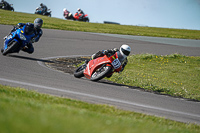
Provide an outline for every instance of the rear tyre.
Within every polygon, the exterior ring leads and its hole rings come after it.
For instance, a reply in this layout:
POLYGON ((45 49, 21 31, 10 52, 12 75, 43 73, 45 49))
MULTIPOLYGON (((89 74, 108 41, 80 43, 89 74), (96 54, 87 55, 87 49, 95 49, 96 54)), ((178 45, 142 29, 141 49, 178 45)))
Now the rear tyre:
POLYGON ((7 50, 6 48, 2 53, 4 56, 8 54, 8 53, 12 53, 19 47, 19 43, 13 40, 8 44, 7 50))
POLYGON ((85 18, 84 20, 85 22, 89 22, 89 18, 85 18))
POLYGON ((92 75, 90 80, 95 81, 101 80, 102 79, 112 72, 112 67, 110 66, 104 66, 100 68, 95 71, 92 75))
POLYGON ((86 64, 84 64, 82 65, 76 69, 74 73, 74 77, 79 78, 83 77, 84 75, 84 73, 83 73, 86 67, 86 64))

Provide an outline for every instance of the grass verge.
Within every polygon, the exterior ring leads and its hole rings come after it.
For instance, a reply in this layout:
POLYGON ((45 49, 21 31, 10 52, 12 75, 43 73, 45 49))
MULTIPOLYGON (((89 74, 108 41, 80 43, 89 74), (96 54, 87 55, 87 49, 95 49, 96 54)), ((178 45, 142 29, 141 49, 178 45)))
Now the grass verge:
POLYGON ((133 26, 123 25, 107 24, 93 23, 89 23, 73 21, 69 21, 61 19, 48 17, 39 15, 31 14, 16 12, 7 11, 3 10, 0 10, 0 24, 13 25, 17 25, 15 24, 20 23, 33 22, 35 18, 39 17, 43 19, 44 21, 43 28, 56 29, 64 30, 77 31, 89 32, 104 33, 120 34, 129 35, 144 36, 163 37, 174 38, 193 39, 200 39, 200 30, 195 30, 177 29, 161 28, 149 27, 133 26))
POLYGON ((116 73, 109 79, 107 80, 110 80, 114 82, 131 86, 135 86, 143 88, 150 91, 157 92, 163 94, 167 94, 173 96, 186 98, 193 99, 200 101, 200 57, 191 57, 178 54, 173 54, 164 56, 160 56, 149 54, 142 54, 140 55, 132 55, 128 57, 129 62, 128 63, 125 69, 122 73, 118 74, 116 73))
POLYGON ((86 103, 80 101, 69 99, 52 96, 45 94, 41 94, 34 91, 29 91, 24 89, 18 88, 14 88, 6 86, 0 85, 0 126, 1 132, 6 133, 27 133, 25 132, 33 133, 37 132, 38 133, 43 132, 41 133, 49 132, 47 133, 60 132, 77 132, 86 133, 90 132, 95 133, 103 133, 101 132, 110 133, 120 133, 137 132, 144 133, 142 132, 155 133, 169 133, 173 132, 190 133, 199 133, 200 129, 200 125, 182 123, 173 121, 158 117, 150 116, 138 113, 120 110, 106 105, 98 105, 86 103))
MULTIPOLYGON (((104 132, 113 132, 117 133, 126 132, 147 132, 151 133, 170 132, 200 132, 200 126, 198 125, 181 123, 165 119, 127 111, 119 110, 115 108, 104 105, 98 105, 90 104, 74 100, 56 97, 22 89, 9 87, 0 85, 0 126, 1 132, 21 132, 19 133, 28 132, 49 132, 47 133, 56 132, 91 132, 95 133, 104 132)), ((131 56, 129 60, 129 64, 122 74, 113 76, 113 81, 120 81, 125 84, 129 85, 138 86, 161 93, 171 94, 172 95, 186 97, 199 100, 199 83, 196 82, 199 81, 199 57, 194 57, 193 61, 191 56, 182 58, 181 56, 164 57, 152 55, 140 55, 136 56, 131 56), (161 73, 165 73, 165 66, 169 65, 171 61, 175 61, 173 67, 169 68, 168 73, 172 70, 171 77, 174 77, 173 73, 183 73, 181 65, 185 66, 186 68, 192 68, 196 71, 191 71, 190 75, 184 74, 189 77, 191 82, 185 81, 186 80, 179 75, 180 80, 169 80, 170 84, 166 84, 164 81, 169 81, 161 73), (157 61, 153 65, 151 69, 147 68, 145 63, 151 62, 153 60, 157 61), (131 75, 123 80, 121 78, 127 75, 131 75), (152 69, 157 69, 160 74, 156 75, 156 70, 152 69), (188 65, 194 61, 195 65, 188 65), (167 63, 165 59, 169 58, 167 63), (160 78, 163 84, 160 84, 160 78), (178 64, 179 68, 175 69, 178 64), (193 90, 191 92, 189 87, 193 90), (147 73, 151 71, 153 73, 147 73), (180 90, 176 90, 177 87, 180 90), (176 62, 180 59, 178 63, 176 62)), ((20 22, 33 22, 34 18, 41 17, 44 21, 43 28, 78 31, 132 35, 166 37, 177 38, 200 39, 200 30, 186 30, 162 28, 144 27, 119 25, 105 24, 88 23, 69 21, 37 15, 0 10, 0 24, 15 25, 20 22)))

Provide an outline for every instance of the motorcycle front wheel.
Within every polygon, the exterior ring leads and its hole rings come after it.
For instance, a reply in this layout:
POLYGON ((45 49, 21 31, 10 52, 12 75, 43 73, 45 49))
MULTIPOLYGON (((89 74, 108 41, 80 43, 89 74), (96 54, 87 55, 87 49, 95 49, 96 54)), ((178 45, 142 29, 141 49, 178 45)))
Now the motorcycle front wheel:
POLYGON ((92 81, 97 81, 102 79, 112 72, 112 67, 110 66, 102 66, 102 67, 96 70, 92 75, 90 79, 92 81))
POLYGON ((4 56, 8 54, 9 53, 13 53, 13 51, 14 51, 19 47, 19 43, 13 40, 14 41, 11 41, 8 45, 7 49, 5 49, 2 53, 4 56))
POLYGON ((74 73, 74 77, 79 78, 83 77, 84 75, 84 73, 83 73, 86 67, 86 64, 84 64, 82 65, 76 69, 74 73))

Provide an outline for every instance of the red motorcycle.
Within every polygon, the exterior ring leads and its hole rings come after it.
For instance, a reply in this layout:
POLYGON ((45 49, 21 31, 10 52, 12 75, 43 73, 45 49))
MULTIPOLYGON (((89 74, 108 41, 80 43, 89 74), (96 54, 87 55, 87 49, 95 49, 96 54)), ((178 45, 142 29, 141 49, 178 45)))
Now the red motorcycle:
POLYGON ((76 13, 74 15, 74 19, 80 21, 89 22, 88 14, 83 14, 85 15, 76 13))
POLYGON ((121 68, 122 70, 122 65, 118 58, 118 56, 117 51, 115 54, 109 57, 110 56, 104 55, 103 57, 99 57, 95 59, 91 60, 86 64, 84 64, 79 67, 75 70, 74 75, 76 78, 80 78, 84 76, 92 81, 97 81, 104 78, 105 77, 110 77, 115 72, 120 72, 121 68))

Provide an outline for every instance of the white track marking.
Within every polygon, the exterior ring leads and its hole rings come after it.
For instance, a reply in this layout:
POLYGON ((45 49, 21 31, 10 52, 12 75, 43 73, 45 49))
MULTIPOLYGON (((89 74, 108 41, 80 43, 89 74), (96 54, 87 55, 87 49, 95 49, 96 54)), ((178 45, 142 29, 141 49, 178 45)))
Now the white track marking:
POLYGON ((162 111, 164 111, 170 113, 174 113, 184 115, 195 117, 196 117, 200 118, 200 115, 196 114, 187 113, 179 111, 172 110, 158 107, 146 105, 136 103, 122 100, 110 98, 100 96, 84 93, 78 92, 56 88, 46 86, 35 84, 24 82, 13 80, 2 78, 0 78, 1 81, 7 82, 14 83, 22 85, 26 85, 27 86, 40 88, 48 90, 52 90, 56 91, 63 92, 70 94, 81 95, 79 96, 84 96, 88 97, 93 98, 104 100, 114 102, 125 104, 126 104, 139 107, 151 109, 162 111))

